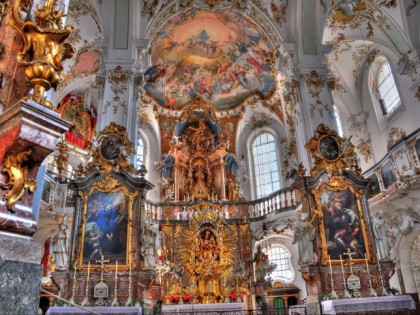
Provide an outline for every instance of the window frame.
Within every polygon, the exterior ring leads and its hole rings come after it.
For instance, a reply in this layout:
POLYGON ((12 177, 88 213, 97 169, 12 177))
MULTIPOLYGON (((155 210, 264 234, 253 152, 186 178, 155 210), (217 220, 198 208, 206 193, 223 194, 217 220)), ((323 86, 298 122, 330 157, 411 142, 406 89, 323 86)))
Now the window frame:
POLYGON ((275 192, 275 190, 269 194, 259 197, 258 198, 258 194, 257 183, 258 183, 257 178, 255 167, 255 161, 253 151, 253 146, 256 139, 266 133, 273 137, 276 147, 277 163, 277 167, 279 179, 279 189, 281 189, 284 185, 281 170, 281 165, 279 148, 280 148, 279 144, 277 140, 276 133, 275 133, 269 129, 259 129, 259 132, 255 133, 252 137, 249 137, 248 142, 248 148, 249 164, 248 166, 250 171, 249 174, 251 174, 251 190, 253 199, 259 199, 264 198, 275 192))
POLYGON ((143 165, 145 166, 145 161, 147 150, 147 143, 144 138, 140 133, 136 141, 136 148, 135 161, 135 165, 137 169, 140 169, 140 166, 143 165), (139 140, 141 140, 142 144, 143 151, 142 154, 142 163, 140 164, 138 163, 138 159, 139 155, 138 152, 139 144, 139 140))
POLYGON ((403 102, 401 96, 400 89, 394 73, 393 67, 388 58, 383 55, 378 55, 372 63, 369 72, 369 78, 368 83, 369 91, 371 95, 380 131, 383 131, 388 124, 404 110, 403 102), (395 88, 397 92, 399 100, 398 104, 388 113, 384 115, 381 107, 379 101, 382 96, 379 89, 379 76, 383 67, 389 66, 390 74, 395 84, 395 88))
POLYGON ((269 249, 268 250, 267 249, 265 254, 268 255, 268 259, 269 263, 276 263, 275 260, 270 259, 270 256, 269 251, 277 249, 280 249, 284 251, 288 256, 288 262, 290 269, 291 273, 291 277, 289 278, 284 278, 280 276, 276 277, 272 275, 276 272, 278 266, 276 266, 276 270, 270 275, 274 282, 276 281, 280 281, 284 283, 291 283, 295 281, 296 273, 293 266, 292 260, 292 256, 288 248, 285 246, 281 244, 275 243, 276 244, 271 244, 269 249))

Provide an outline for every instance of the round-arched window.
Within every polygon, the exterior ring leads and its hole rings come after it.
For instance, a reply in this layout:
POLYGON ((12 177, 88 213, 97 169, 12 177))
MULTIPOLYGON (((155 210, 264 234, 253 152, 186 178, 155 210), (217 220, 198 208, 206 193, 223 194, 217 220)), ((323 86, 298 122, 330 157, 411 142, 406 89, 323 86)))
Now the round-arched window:
POLYGON ((270 276, 275 280, 282 280, 288 282, 292 281, 294 276, 293 277, 293 272, 290 261, 290 256, 288 252, 284 248, 277 246, 278 247, 273 247, 267 250, 268 259, 270 263, 276 264, 276 269, 272 272, 270 276))
POLYGON ((279 170, 278 147, 275 138, 270 133, 266 132, 257 136, 252 143, 252 151, 255 185, 257 199, 268 195, 280 189, 280 174, 279 170))

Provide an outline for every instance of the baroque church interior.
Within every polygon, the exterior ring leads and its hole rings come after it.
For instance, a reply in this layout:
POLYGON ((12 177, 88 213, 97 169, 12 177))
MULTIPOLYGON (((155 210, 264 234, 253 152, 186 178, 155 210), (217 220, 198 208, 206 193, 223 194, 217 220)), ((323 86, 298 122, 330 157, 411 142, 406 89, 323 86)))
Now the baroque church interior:
POLYGON ((205 314, 302 314, 371 313, 369 307, 375 306, 376 314, 415 314, 419 308, 420 280, 420 124, 420 4, 412 0, 0 0, 0 298, 0 314, 63 314, 68 307, 97 314, 114 309, 114 314, 170 314, 195 309, 205 314))

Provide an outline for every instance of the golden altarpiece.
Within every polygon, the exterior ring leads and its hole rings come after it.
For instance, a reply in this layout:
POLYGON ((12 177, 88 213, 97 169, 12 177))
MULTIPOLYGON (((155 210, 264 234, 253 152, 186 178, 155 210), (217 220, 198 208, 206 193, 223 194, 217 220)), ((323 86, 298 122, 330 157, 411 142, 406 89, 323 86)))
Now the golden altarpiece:
POLYGON ((394 271, 393 261, 378 261, 378 256, 372 230, 367 202, 366 189, 368 181, 361 177, 354 146, 349 139, 339 137, 336 132, 322 124, 317 127, 315 134, 306 144, 306 148, 310 151, 313 161, 313 165, 309 176, 302 177, 293 183, 293 188, 300 192, 302 199, 302 208, 297 214, 297 220, 295 226, 295 240, 298 244, 300 256, 301 274, 307 285, 308 291, 308 303, 317 302, 319 297, 323 294, 327 294, 329 299, 362 297, 386 295, 386 290, 389 286, 389 280, 394 271))

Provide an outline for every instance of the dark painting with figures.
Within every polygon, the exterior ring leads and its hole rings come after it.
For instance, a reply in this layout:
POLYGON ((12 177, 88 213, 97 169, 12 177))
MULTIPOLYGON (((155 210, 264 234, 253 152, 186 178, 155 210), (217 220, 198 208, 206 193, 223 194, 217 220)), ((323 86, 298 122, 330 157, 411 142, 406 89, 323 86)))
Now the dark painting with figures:
POLYGON ((417 155, 417 156, 420 161, 420 139, 417 139, 415 144, 415 148, 417 155))
POLYGON ((375 196, 381 192, 381 189, 379 183, 378 178, 376 174, 374 174, 368 178, 369 180, 369 182, 367 188, 367 194, 369 199, 375 196))
POLYGON ((86 222, 84 236, 83 263, 86 264, 90 261, 99 260, 103 254, 105 259, 109 259, 111 263, 115 263, 118 259, 118 263, 125 264, 126 260, 128 225, 128 200, 123 190, 111 193, 106 193, 95 190, 89 197, 87 203, 86 222))
POLYGON ((391 161, 389 161, 382 167, 381 172, 383 183, 386 190, 390 185, 391 185, 396 182, 397 179, 395 173, 393 166, 391 161))
POLYGON ((332 191, 325 189, 321 195, 321 202, 324 219, 324 229, 328 253, 332 260, 340 259, 340 254, 344 259, 343 253, 350 251, 354 253, 353 258, 363 258, 366 251, 360 218, 358 214, 358 206, 356 196, 348 189, 340 191, 332 191))

